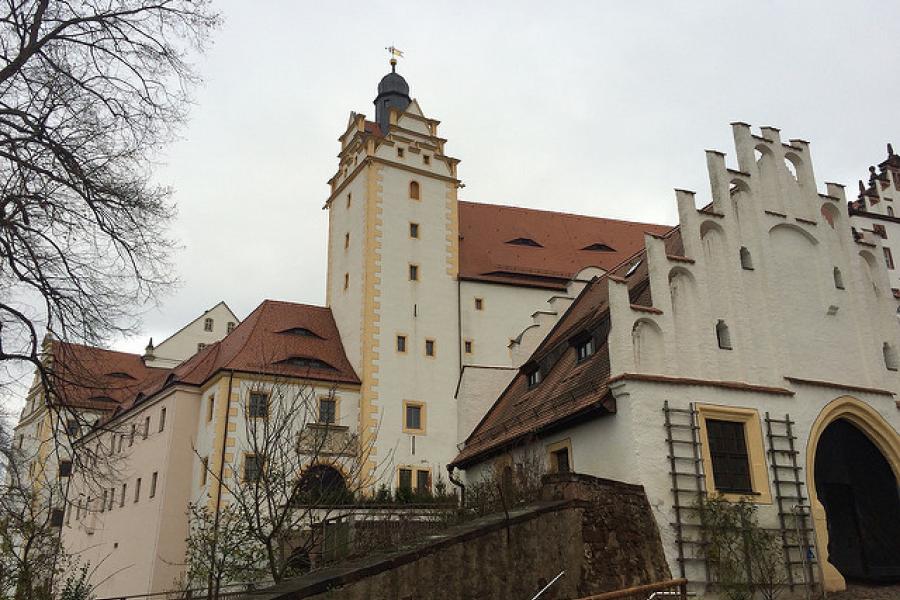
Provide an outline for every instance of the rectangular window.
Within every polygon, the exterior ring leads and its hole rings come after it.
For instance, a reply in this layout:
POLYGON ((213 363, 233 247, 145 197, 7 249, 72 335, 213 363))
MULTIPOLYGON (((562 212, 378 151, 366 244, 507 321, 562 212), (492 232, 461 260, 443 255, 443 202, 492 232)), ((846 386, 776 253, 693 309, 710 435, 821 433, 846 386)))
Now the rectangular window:
POLYGON ((352 202, 352 194, 348 193, 348 194, 346 198, 346 208, 349 209, 350 209, 352 202))
POLYGON ((121 452, 123 447, 125 435, 124 434, 120 434, 118 440, 118 452, 121 452))
POLYGON ((474 300, 475 310, 480 311, 482 311, 484 302, 482 298, 475 298, 474 300))
POLYGON ((129 441, 129 447, 133 446, 134 441, 136 433, 136 425, 137 424, 133 423, 131 425, 129 441))
POLYGON ((70 476, 72 472, 72 461, 68 460, 61 460, 59 467, 59 477, 61 478, 70 476))
POLYGON ((208 472, 209 466, 208 461, 209 461, 208 457, 201 458, 201 476, 200 478, 201 482, 201 486, 205 486, 207 483, 208 472))
POLYGON ((422 492, 431 492, 431 475, 430 471, 426 470, 416 470, 416 491, 421 493, 422 492))
POLYGON ((344 277, 343 290, 347 290, 349 286, 349 275, 350 274, 346 273, 345 272, 344 277))
POLYGON ((526 377, 527 381, 527 385, 529 389, 534 387, 538 385, 542 378, 541 373, 539 369, 535 369, 527 373, 526 377))
POLYGON ((163 432, 165 427, 166 417, 166 409, 167 408, 163 407, 160 412, 159 422, 159 426, 158 430, 159 432, 163 432))
POLYGON ((154 472, 151 477, 151 481, 149 493, 149 497, 151 498, 155 497, 156 490, 158 479, 158 472, 154 472))
POLYGON ((236 326, 235 322, 228 322, 227 324, 226 333, 229 334, 234 330, 236 326))
POLYGON ((73 438, 77 438, 80 434, 80 425, 76 419, 70 419, 66 421, 66 432, 69 437, 73 438))
POLYGON ((199 352, 205 349, 207 345, 204 343, 198 343, 197 346, 197 352, 199 352))
POLYGON ((249 418, 268 418, 268 394, 256 392, 251 392, 249 399, 249 418))
POLYGON ((148 436, 150 427, 150 417, 149 415, 145 417, 144 425, 142 433, 142 439, 146 440, 148 436))
POLYGON ((336 421, 336 413, 337 403, 335 399, 329 398, 320 398, 319 403, 319 415, 318 422, 324 424, 334 424, 336 421))
POLYGON ((114 487, 109 489, 109 501, 108 508, 111 512, 113 510, 115 502, 115 489, 114 487))
POLYGON ((344 244, 344 249, 348 249, 349 247, 350 239, 350 235, 349 233, 345 233, 344 244))
POLYGON ((581 342, 576 345, 576 358, 579 363, 594 354, 594 342, 593 338, 589 338, 581 342))
POLYGON ((419 238, 419 224, 417 223, 410 223, 409 226, 409 234, 411 238, 419 238))
POLYGON ((406 344, 407 340, 406 336, 398 335, 396 339, 396 348, 398 352, 405 353, 407 348, 406 344))
POLYGON ((404 431, 408 433, 424 433, 425 428, 424 411, 424 405, 418 402, 410 402, 408 401, 404 403, 404 431))
POLYGON ((890 249, 884 246, 883 250, 886 264, 889 270, 894 270, 894 263, 890 249))
POLYGON ((404 156, 404 149, 399 147, 397 149, 397 154, 398 158, 403 158, 404 156))
POLYGON ((123 483, 121 487, 121 494, 119 506, 124 507, 126 495, 127 493, 127 484, 123 483))
POLYGON ((398 488, 412 491, 412 469, 400 468, 399 471, 399 483, 398 488))
POLYGON ((214 413, 215 397, 214 395, 209 397, 207 407, 207 414, 206 418, 207 422, 212 421, 214 413))
POLYGON ((418 265, 410 264, 409 267, 409 280, 414 281, 418 281, 419 277, 419 269, 418 265))
POLYGON ((204 321, 204 331, 211 332, 213 331, 213 319, 211 318, 206 318, 204 321))
POLYGON ((51 527, 62 527, 63 523, 64 515, 64 509, 54 508, 51 513, 51 517, 50 522, 51 527))
POLYGON ((875 224, 873 227, 873 232, 880 237, 884 239, 887 239, 886 230, 883 225, 875 224))
POLYGON ((561 448, 552 452, 552 466, 556 473, 566 473, 570 471, 570 461, 568 448, 561 448))
POLYGON ((135 488, 134 499, 134 503, 138 503, 140 498, 140 493, 142 480, 141 478, 137 478, 135 488))
POLYGON ((422 155, 424 165, 430 165, 430 156, 428 155, 422 155))
POLYGON ((473 350, 473 342, 470 340, 465 340, 464 343, 464 352, 467 354, 471 354, 473 350))
POLYGON ((436 353, 435 341, 430 339, 425 341, 425 355, 429 357, 434 357, 436 353))
POLYGON ((243 478, 245 482, 255 482, 259 480, 262 468, 262 462, 256 455, 249 454, 245 455, 243 478))
POLYGON ((750 463, 745 435, 745 428, 743 422, 712 419, 705 420, 710 457, 712 464, 715 486, 718 491, 729 493, 752 493, 753 489, 751 484, 750 463))

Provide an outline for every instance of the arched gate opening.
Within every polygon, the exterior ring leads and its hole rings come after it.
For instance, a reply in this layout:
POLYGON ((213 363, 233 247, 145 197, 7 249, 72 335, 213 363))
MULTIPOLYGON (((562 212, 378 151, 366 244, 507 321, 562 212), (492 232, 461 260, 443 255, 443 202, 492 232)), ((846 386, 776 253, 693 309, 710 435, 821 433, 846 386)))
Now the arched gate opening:
POLYGON ((816 445, 814 470, 815 492, 825 511, 828 534, 828 560, 848 580, 868 582, 900 582, 900 496, 898 482, 890 463, 867 435, 847 419, 837 418, 824 428, 816 445))

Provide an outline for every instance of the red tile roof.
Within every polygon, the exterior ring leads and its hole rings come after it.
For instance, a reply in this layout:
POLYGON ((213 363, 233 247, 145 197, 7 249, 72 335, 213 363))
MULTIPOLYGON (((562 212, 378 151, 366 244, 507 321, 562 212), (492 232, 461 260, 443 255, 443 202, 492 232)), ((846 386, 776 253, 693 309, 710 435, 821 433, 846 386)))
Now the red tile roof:
POLYGON ((178 384, 200 386, 221 370, 307 379, 332 383, 359 384, 359 380, 344 351, 336 324, 329 308, 285 302, 266 300, 221 341, 209 346, 173 369, 148 368, 139 355, 55 341, 50 342, 55 386, 63 404, 74 407, 99 409, 117 414, 126 411, 146 398, 170 386, 178 384))
MULTIPOLYGON (((606 274, 591 281, 552 329, 467 439, 463 448, 451 464, 462 467, 501 451, 521 441, 588 414, 615 413, 615 402, 608 390, 610 374, 609 354, 606 339, 609 318, 608 297, 610 278, 624 280, 628 286, 631 304, 644 307, 652 306, 645 250, 641 249, 615 266, 606 274), (588 334, 595 335, 596 353, 579 363, 576 359, 572 341, 588 334), (526 374, 538 367, 543 374, 541 382, 529 389, 526 374)), ((670 227, 664 234, 667 254, 680 257, 684 252, 679 229, 670 227)))
POLYGON ((335 321, 329 308, 281 301, 265 300, 224 339, 207 347, 173 369, 168 370, 164 379, 151 381, 123 410, 166 387, 177 384, 200 386, 221 370, 306 379, 334 383, 359 384, 359 379, 346 356, 335 321), (296 330, 305 330, 313 335, 297 335, 296 330))
POLYGON ((133 398, 139 389, 164 374, 163 370, 146 367, 140 355, 108 350, 71 343, 49 340, 50 375, 58 403, 70 407, 110 411, 120 404, 133 398))
POLYGON ((557 289, 564 289, 571 278, 585 267, 594 266, 608 270, 642 248, 644 232, 660 234, 670 230, 671 226, 633 222, 490 204, 459 201, 460 258, 460 278, 464 279, 557 289), (586 250, 600 244, 608 246, 612 251, 586 250))

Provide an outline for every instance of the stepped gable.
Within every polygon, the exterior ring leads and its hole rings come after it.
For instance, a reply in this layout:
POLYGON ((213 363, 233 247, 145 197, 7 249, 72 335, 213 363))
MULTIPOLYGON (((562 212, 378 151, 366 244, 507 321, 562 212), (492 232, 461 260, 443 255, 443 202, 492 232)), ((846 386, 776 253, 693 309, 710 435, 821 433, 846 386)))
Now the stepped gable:
POLYGON ((53 387, 57 395, 56 402, 66 407, 110 411, 134 397, 138 390, 165 375, 165 371, 145 366, 140 355, 109 350, 50 339, 48 349, 53 387))
POLYGON ((337 384, 360 384, 359 379, 347 358, 330 308, 271 300, 265 300, 224 339, 203 349, 192 357, 142 388, 119 412, 123 412, 163 389, 177 384, 201 386, 219 371, 229 371, 305 379, 337 384))
POLYGON ((558 290, 564 290, 571 279, 584 268, 593 266, 609 271, 627 257, 643 249, 643 233, 662 234, 670 230, 671 226, 626 221, 523 208, 459 201, 460 260, 459 279, 511 284, 558 290))
MULTIPOLYGON (((462 449, 450 465, 464 467, 477 459, 500 452, 527 438, 589 414, 615 413, 615 402, 609 391, 610 361, 605 335, 593 355, 578 363, 571 348, 573 339, 603 327, 602 322, 609 319, 608 288, 610 276, 620 278, 627 283, 632 304, 652 307, 645 249, 641 249, 586 285, 580 294, 538 347, 467 439, 462 449), (532 388, 528 388, 527 373, 539 368, 544 374, 542 380, 532 388)), ((663 234, 668 254, 678 256, 684 253, 679 227, 670 228, 663 234)))

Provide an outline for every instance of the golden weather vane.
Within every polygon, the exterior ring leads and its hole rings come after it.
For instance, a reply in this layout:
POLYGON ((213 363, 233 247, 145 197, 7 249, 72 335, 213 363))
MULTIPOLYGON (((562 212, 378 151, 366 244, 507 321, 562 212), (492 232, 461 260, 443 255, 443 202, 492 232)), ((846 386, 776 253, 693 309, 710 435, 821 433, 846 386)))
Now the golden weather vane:
POLYGON ((385 48, 391 55, 390 63, 392 67, 392 71, 395 71, 396 66, 398 57, 403 57, 403 51, 397 48, 393 45, 385 48))

